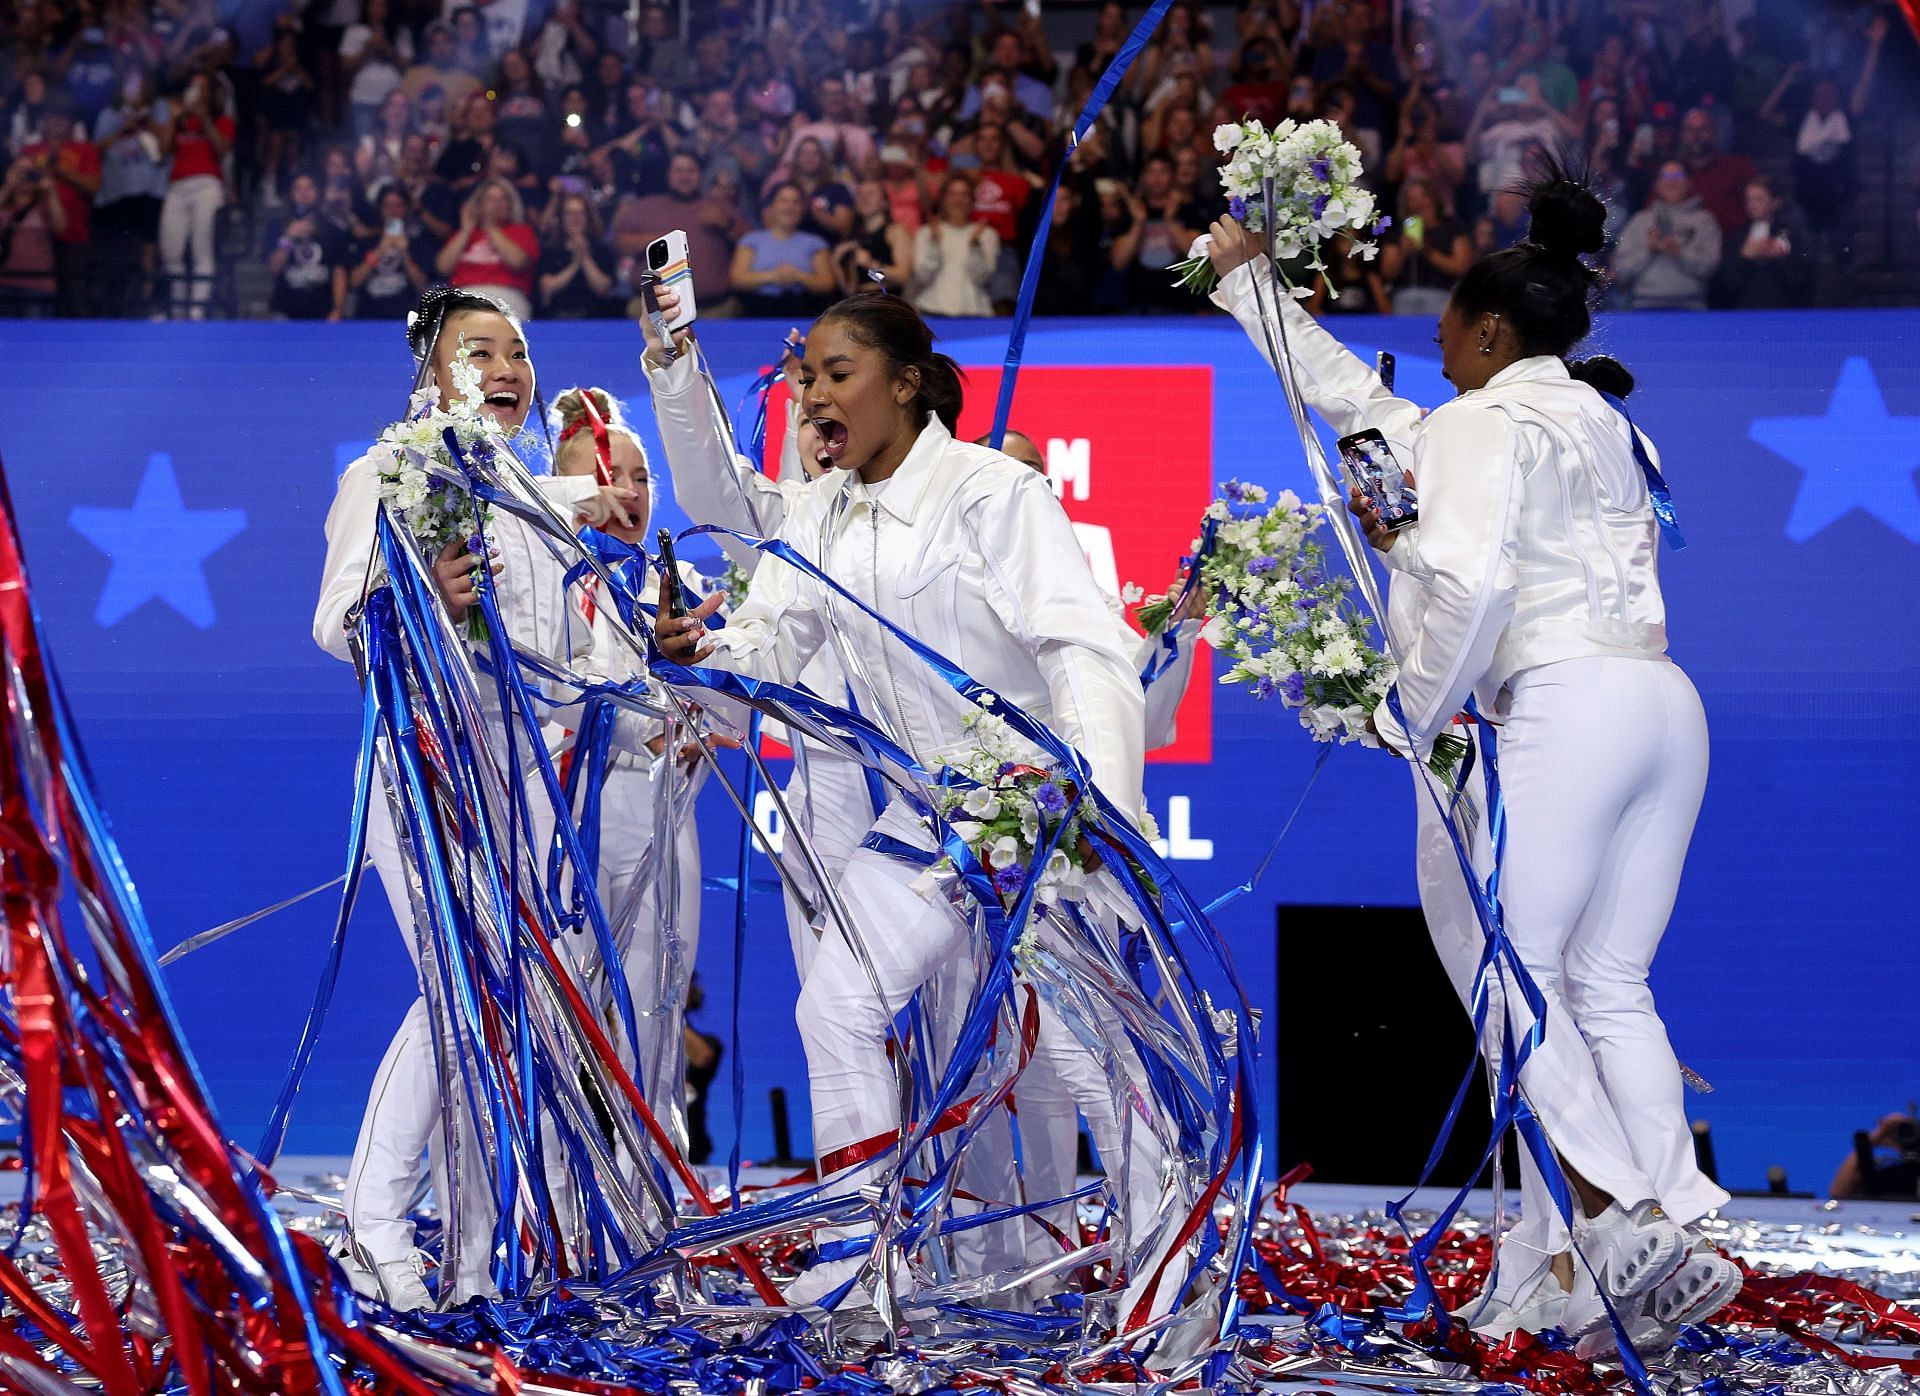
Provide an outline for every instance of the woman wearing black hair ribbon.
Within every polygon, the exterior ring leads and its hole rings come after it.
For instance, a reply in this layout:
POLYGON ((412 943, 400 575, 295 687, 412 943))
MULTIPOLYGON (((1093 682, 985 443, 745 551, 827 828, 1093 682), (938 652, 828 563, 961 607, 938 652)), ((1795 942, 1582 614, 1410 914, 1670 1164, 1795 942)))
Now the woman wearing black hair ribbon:
MULTIPOLYGON (((1604 206, 1586 188, 1554 171, 1530 193, 1530 241, 1482 259, 1461 279, 1438 326, 1443 371, 1460 396, 1423 418, 1284 297, 1277 297, 1303 396, 1343 433, 1375 425, 1411 460, 1422 498, 1419 523, 1390 534, 1357 495, 1352 507, 1396 577, 1390 624, 1401 664, 1396 707, 1373 714, 1382 738, 1399 752, 1423 758, 1470 697, 1501 727, 1499 754, 1509 825, 1499 892, 1508 936, 1546 1003, 1546 1030, 1520 1081, 1566 1171, 1578 1204, 1573 1236, 1592 1271, 1577 1265, 1561 1317, 1527 1293, 1503 1296, 1537 1328, 1560 1324, 1589 1359, 1612 1349, 1601 1286, 1643 1353, 1733 1301, 1740 1272, 1683 1228, 1728 1198, 1697 1170, 1682 1104, 1682 1077, 1646 979, 1672 909, 1707 773, 1707 725, 1690 680, 1666 655, 1665 613, 1657 573, 1657 458, 1618 405, 1633 379, 1610 358, 1570 364, 1565 356, 1589 333, 1595 274, 1580 258, 1603 247, 1604 206)), ((1231 219, 1214 225, 1211 255, 1223 277, 1217 298, 1263 341, 1255 245, 1231 219)), ((1435 896, 1451 851, 1437 822, 1422 842, 1422 903, 1435 896)), ((1553 1279, 1529 1275, 1551 1297, 1553 1279)))

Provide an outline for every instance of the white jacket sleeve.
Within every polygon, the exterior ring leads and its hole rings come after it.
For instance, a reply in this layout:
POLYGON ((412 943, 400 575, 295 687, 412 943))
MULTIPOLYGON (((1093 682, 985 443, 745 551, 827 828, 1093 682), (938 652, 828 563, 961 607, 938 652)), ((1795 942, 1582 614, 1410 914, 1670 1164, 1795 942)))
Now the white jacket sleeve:
POLYGON ((1428 755, 1434 737, 1448 724, 1487 669, 1517 600, 1517 525, 1522 499, 1521 439, 1514 422, 1499 408, 1461 401, 1436 411, 1423 426, 1416 464, 1422 488, 1421 553, 1426 604, 1418 633, 1407 643, 1396 691, 1406 720, 1404 729, 1384 703, 1374 713, 1381 736, 1398 751, 1428 755))
POLYGON ((1140 637, 1135 654, 1135 670, 1143 676, 1151 665, 1165 661, 1167 639, 1172 638, 1174 650, 1170 663, 1144 690, 1146 715, 1145 730, 1145 749, 1150 752, 1171 745, 1177 737, 1177 712, 1191 683, 1202 621, 1194 619, 1180 622, 1170 634, 1140 637))
MULTIPOLYGON (((1282 288, 1277 298, 1299 386, 1305 402, 1342 437, 1370 427, 1381 432, 1400 461, 1412 460, 1421 413, 1417 405, 1386 390, 1374 368, 1356 356, 1301 308, 1282 288)), ((1271 310, 1276 297, 1265 290, 1256 295, 1255 275, 1268 287, 1268 260, 1262 256, 1222 277, 1211 299, 1236 318, 1261 354, 1271 360, 1259 310, 1263 303, 1271 310)))
MULTIPOLYGON (((709 380, 689 353, 663 368, 647 367, 653 403, 666 456, 674 499, 695 523, 716 525, 760 537, 776 537, 785 523, 788 502, 779 485, 735 452, 717 424, 709 380)), ((718 540, 728 556, 750 573, 756 568, 762 554, 726 538, 718 540)))
POLYGON ((1065 512, 1038 473, 1022 471, 1013 487, 976 502, 967 521, 974 545, 984 559, 997 610, 1012 637, 1033 656, 1049 690, 1054 730, 1085 757, 1095 782, 1116 807, 1138 822, 1143 794, 1145 702, 1138 676, 1118 637, 1111 612, 1087 565, 1065 512))
MULTIPOLYGON (((821 604, 821 588, 797 569, 780 559, 771 559, 753 574, 745 602, 728 616, 725 628, 708 632, 715 649, 708 663, 747 675, 790 684, 796 683, 803 668, 829 641, 821 604)), ((794 544, 793 527, 798 518, 815 519, 810 507, 789 515, 783 538, 794 544)), ((795 543, 797 552, 809 557, 809 545, 795 543)))

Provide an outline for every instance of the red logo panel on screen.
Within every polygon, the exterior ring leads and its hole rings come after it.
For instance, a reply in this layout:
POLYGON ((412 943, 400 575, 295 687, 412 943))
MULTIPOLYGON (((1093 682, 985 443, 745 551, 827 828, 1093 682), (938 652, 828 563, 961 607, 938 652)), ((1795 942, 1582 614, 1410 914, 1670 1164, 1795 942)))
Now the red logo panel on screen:
MULTIPOLYGON (((1098 583, 1111 590, 1132 582, 1154 595, 1170 585, 1179 559, 1190 547, 1212 494, 1212 370, 1207 366, 1029 367, 1022 369, 1009 425, 1033 439, 1048 463, 1049 477, 1075 527, 1098 583)), ((1179 715, 1176 743, 1148 757, 1154 761, 1203 762, 1211 760, 1211 665, 1203 653, 1179 715)), ((965 440, 983 436, 990 428, 1002 369, 969 367, 960 433, 965 440)), ((784 411, 769 411, 767 454, 776 463, 784 430, 784 411)))

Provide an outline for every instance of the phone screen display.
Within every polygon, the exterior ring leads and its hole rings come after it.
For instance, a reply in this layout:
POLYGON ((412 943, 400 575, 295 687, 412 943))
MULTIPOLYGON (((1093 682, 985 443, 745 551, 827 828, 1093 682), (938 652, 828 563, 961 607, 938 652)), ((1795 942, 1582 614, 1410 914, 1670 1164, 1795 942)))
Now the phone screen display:
POLYGON ((1376 430, 1369 429, 1340 439, 1337 446, 1349 479, 1372 503, 1384 526, 1390 530, 1397 530, 1415 522, 1417 515, 1417 497, 1414 487, 1396 461, 1384 437, 1376 430))

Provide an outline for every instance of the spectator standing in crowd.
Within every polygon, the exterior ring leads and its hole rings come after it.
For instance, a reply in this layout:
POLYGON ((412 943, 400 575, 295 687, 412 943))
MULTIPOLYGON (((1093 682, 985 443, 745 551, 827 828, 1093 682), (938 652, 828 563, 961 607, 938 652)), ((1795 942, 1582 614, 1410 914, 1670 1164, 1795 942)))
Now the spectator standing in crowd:
POLYGON ((1143 105, 1150 106, 1160 87, 1181 72, 1191 73, 1202 86, 1211 83, 1217 60, 1211 42, 1211 28, 1196 6, 1184 0, 1179 0, 1168 9, 1161 26, 1141 54, 1128 78, 1131 91, 1143 105))
POLYGON ((355 174, 365 195, 370 198, 380 187, 396 178, 400 170, 408 136, 412 133, 412 106, 405 94, 396 88, 379 105, 371 127, 358 138, 353 157, 355 174))
POLYGON ((904 231, 911 241, 925 221, 926 193, 924 178, 909 149, 901 144, 890 143, 880 148, 879 156, 879 182, 887 194, 890 220, 904 231))
POLYGON ((1543 98, 1537 77, 1526 73, 1488 92, 1482 97, 1466 136, 1466 147, 1476 167, 1478 190, 1488 200, 1499 191, 1519 186, 1526 177, 1529 159, 1537 152, 1553 150, 1576 134, 1543 98))
POLYGON ((289 180, 286 214, 268 229, 266 266, 274 281, 268 308, 275 318, 336 321, 344 318, 348 286, 348 231, 328 218, 322 208, 319 188, 313 176, 302 171, 289 180))
POLYGON ((477 77, 460 66, 451 27, 442 21, 426 26, 424 52, 415 64, 406 71, 403 80, 403 88, 411 99, 419 102, 429 88, 438 88, 443 95, 449 110, 459 110, 468 97, 481 90, 482 85, 477 77))
POLYGON ((1466 177, 1465 151, 1461 143, 1442 136, 1440 107, 1416 84, 1403 104, 1395 142, 1387 152, 1383 174, 1388 185, 1424 182, 1437 200, 1441 211, 1450 218, 1456 211, 1455 191, 1466 177))
POLYGON ((278 192, 287 175, 301 158, 314 117, 318 90, 302 59, 298 33, 288 26, 277 29, 260 83, 259 114, 262 124, 257 165, 265 184, 265 201, 270 206, 277 201, 278 192))
POLYGON ((668 164, 678 140, 670 124, 672 100, 665 91, 644 78, 629 82, 625 89, 624 112, 620 131, 605 147, 613 160, 617 180, 625 190, 642 194, 656 193, 665 186, 668 164))
POLYGON ((519 193, 508 180, 490 177, 479 182, 462 206, 459 226, 437 254, 435 269, 454 288, 475 290, 494 297, 521 319, 531 318, 535 272, 541 251, 519 193))
POLYGON ((58 292, 56 238, 62 230, 64 214, 45 164, 23 155, 13 159, 0 189, 0 301, 23 313, 40 314, 52 309, 58 292))
POLYGON ((357 139, 375 130, 375 119, 394 92, 401 92, 405 74, 415 52, 412 34, 393 13, 393 0, 364 0, 359 20, 343 29, 337 56, 347 84, 346 98, 352 133, 357 139))
POLYGON ((827 242, 800 227, 805 211, 805 196, 798 185, 787 181, 771 189, 762 210, 763 228, 746 233, 735 250, 730 278, 733 291, 740 297, 743 314, 790 320, 811 316, 824 308, 835 285, 827 242))
POLYGON ((801 226, 831 247, 851 233, 854 224, 853 193, 838 177, 824 145, 817 138, 807 137, 792 147, 789 168, 784 178, 775 181, 794 183, 803 193, 806 209, 801 226))
POLYGON ((356 240, 351 252, 348 280, 354 298, 354 318, 397 323, 417 302, 418 296, 429 285, 439 243, 422 227, 405 186, 395 182, 381 189, 375 207, 378 224, 373 232, 356 240))
POLYGON ((1716 302, 1732 308, 1749 309, 1796 307, 1809 303, 1814 277, 1813 238, 1803 217, 1780 196, 1771 177, 1758 174, 1745 189, 1747 222, 1735 252, 1724 259, 1716 302))
POLYGON ((618 312, 615 256, 602 237, 600 224, 591 200, 579 192, 562 193, 556 202, 555 214, 541 247, 538 282, 540 310, 543 317, 568 319, 601 318, 618 312))
MULTIPOLYGON (((709 178, 727 170, 740 190, 758 190, 767 178, 775 162, 774 147, 757 123, 750 126, 741 123, 739 104, 732 88, 723 86, 711 89, 698 99, 698 116, 682 148, 697 156, 709 178)), ((735 204, 735 213, 750 212, 744 205, 735 204)))
POLYGON ((1287 106, 1289 73, 1280 58, 1280 49, 1263 32, 1243 44, 1233 69, 1234 83, 1221 94, 1219 105, 1232 119, 1253 118, 1270 128, 1284 118, 1287 106))
POLYGON ((989 91, 996 87, 1006 92, 1017 107, 1039 122, 1047 122, 1052 118, 1053 104, 1052 93, 1047 84, 1022 71, 1024 53, 1020 36, 1010 30, 1003 30, 993 40, 986 69, 961 100, 955 119, 964 124, 980 115, 989 91))
POLYGON ((1628 220, 1615 251, 1613 266, 1614 279, 1632 309, 1701 309, 1706 307, 1709 287, 1721 261, 1722 242, 1719 224, 1693 191, 1687 166, 1677 159, 1663 166, 1656 181, 1654 202, 1628 220))
POLYGON ((782 164, 798 169, 798 150, 806 141, 812 141, 831 154, 831 162, 857 170, 871 168, 876 148, 870 127, 860 119, 845 82, 838 78, 829 78, 820 83, 817 91, 818 117, 795 127, 788 139, 782 158, 782 164))
POLYGON ((935 220, 921 228, 914 239, 911 302, 926 316, 985 317, 994 313, 988 288, 999 260, 1000 238, 990 226, 974 220, 975 184, 969 176, 958 172, 949 174, 941 183, 935 220))
POLYGON ((110 315, 144 315, 152 294, 152 283, 157 267, 157 244, 161 204, 169 185, 168 163, 163 159, 160 130, 170 119, 165 105, 153 103, 150 83, 137 74, 126 80, 119 100, 99 114, 94 134, 101 161, 101 184, 94 203, 94 234, 99 253, 94 278, 102 311, 110 315))
POLYGON ((63 90, 73 114, 83 131, 91 131, 98 118, 115 100, 121 85, 120 64, 112 46, 108 43, 104 27, 97 22, 98 7, 81 11, 89 19, 75 36, 64 58, 63 90))
POLYGON ((1182 201, 1174 184, 1174 163, 1163 152, 1154 152, 1143 161, 1139 183, 1131 199, 1131 210, 1137 233, 1133 270, 1133 299, 1138 308, 1169 313, 1198 314, 1198 300, 1175 283, 1169 268, 1186 257, 1193 240, 1204 231, 1209 221, 1203 209, 1182 201))
POLYGON ((510 49, 500 57, 495 122, 497 140, 518 149, 532 167, 547 163, 550 158, 552 117, 544 84, 524 53, 517 49, 510 49))
POLYGON ((669 165, 666 191, 646 196, 630 195, 622 199, 609 228, 614 247, 623 261, 640 258, 651 241, 675 229, 686 232, 697 310, 702 317, 723 316, 733 312, 732 269, 740 222, 736 207, 705 193, 705 173, 700 159, 690 148, 675 153, 669 165))
POLYGON ((1402 184, 1394 225, 1383 240, 1378 259, 1379 277, 1390 295, 1392 314, 1438 316, 1444 309, 1455 284, 1475 260, 1469 233, 1446 213, 1438 186, 1423 178, 1413 178, 1402 184))
POLYGON ((559 90, 582 83, 601 54, 601 46, 588 27, 581 0, 557 0, 530 46, 529 55, 534 72, 548 89, 559 90))
POLYGON ((71 110, 56 105, 43 114, 38 140, 20 152, 44 171, 53 196, 62 208, 53 236, 57 290, 55 314, 75 317, 87 314, 94 199, 101 185, 101 163, 97 147, 81 135, 71 110))
POLYGON ((847 239, 833 249, 833 262, 839 293, 845 296, 878 285, 892 294, 902 294, 911 281, 913 236, 892 220, 886 188, 877 180, 861 180, 855 187, 855 226, 847 239))
POLYGON ((227 112, 222 88, 201 72, 189 78, 160 133, 161 150, 171 161, 168 188, 162 203, 159 231, 160 256, 170 283, 170 304, 176 316, 185 306, 193 319, 202 319, 212 297, 216 268, 216 219, 228 196, 225 163, 234 143, 235 123, 227 112))
POLYGON ((497 143, 496 114, 492 100, 484 93, 476 90, 454 109, 454 124, 449 141, 437 159, 435 169, 437 176, 446 182, 456 196, 465 197, 489 172, 493 150, 497 143))
POLYGON ((1680 127, 1679 159, 1684 163, 1694 195, 1715 220, 1724 240, 1733 238, 1745 224, 1745 189, 1757 171, 1753 162, 1746 157, 1721 150, 1714 113, 1697 106, 1686 113, 1680 127))

